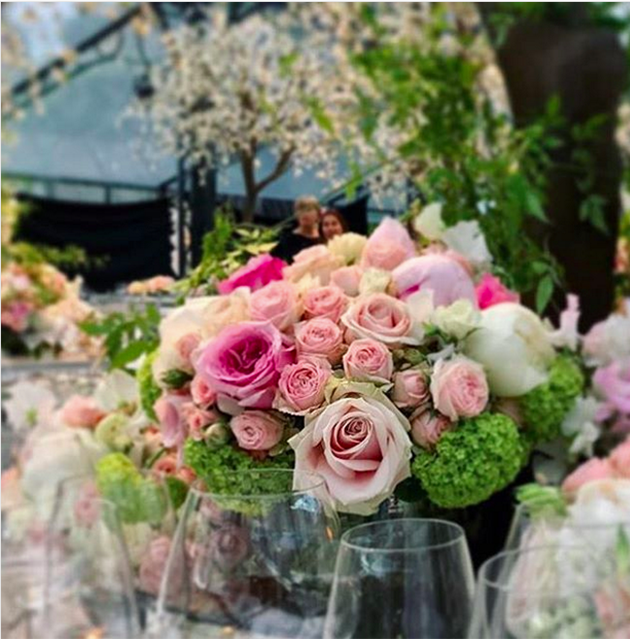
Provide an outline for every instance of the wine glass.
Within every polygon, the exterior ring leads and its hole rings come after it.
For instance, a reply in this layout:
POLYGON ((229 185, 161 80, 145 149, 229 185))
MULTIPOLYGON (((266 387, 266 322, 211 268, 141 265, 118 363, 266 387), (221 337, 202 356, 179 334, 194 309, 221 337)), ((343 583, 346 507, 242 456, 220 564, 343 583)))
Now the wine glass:
MULTIPOLYGON (((623 627, 630 631, 628 612, 630 600, 630 583, 627 575, 620 575, 609 560, 597 562, 587 545, 564 546, 556 544, 503 552, 485 562, 479 572, 474 614, 468 635, 469 639, 550 639, 556 637, 582 637, 592 639, 617 635, 613 633, 623 627)), ((614 559, 612 552, 606 559, 614 559)))
POLYGON ((355 527, 342 536, 336 565, 334 581, 325 624, 324 638, 331 639, 369 638, 373 639, 445 637, 464 637, 471 616, 474 582, 472 565, 463 529, 455 524, 437 519, 398 519, 369 523, 355 527))
MULTIPOLYGON (((249 636, 296 637, 321 637, 322 627, 333 569, 339 523, 325 490, 323 480, 316 475, 300 474, 300 489, 293 489, 294 474, 292 470, 255 469, 237 473, 222 474, 212 492, 197 486, 190 490, 169 555, 162 583, 158 617, 152 627, 156 637, 172 636, 185 638, 243 631, 249 636)), ((168 549, 165 542, 161 553, 155 552, 155 562, 160 563, 168 549)))

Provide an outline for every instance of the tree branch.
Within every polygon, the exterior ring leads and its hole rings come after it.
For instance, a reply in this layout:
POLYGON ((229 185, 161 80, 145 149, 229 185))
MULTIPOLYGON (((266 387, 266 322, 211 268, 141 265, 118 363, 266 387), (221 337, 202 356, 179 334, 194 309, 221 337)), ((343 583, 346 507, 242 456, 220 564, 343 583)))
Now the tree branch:
POLYGON ((275 167, 270 174, 256 185, 256 193, 259 193, 270 184, 281 176, 288 168, 290 160, 295 150, 294 147, 290 147, 281 154, 275 167))

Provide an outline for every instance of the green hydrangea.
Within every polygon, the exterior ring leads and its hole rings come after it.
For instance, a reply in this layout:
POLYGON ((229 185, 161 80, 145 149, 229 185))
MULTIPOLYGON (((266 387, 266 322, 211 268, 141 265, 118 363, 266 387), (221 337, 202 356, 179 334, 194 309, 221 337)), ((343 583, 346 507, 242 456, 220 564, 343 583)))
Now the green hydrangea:
POLYGON ((550 368, 548 380, 535 388, 521 398, 519 404, 525 428, 525 436, 532 444, 554 440, 560 433, 560 427, 564 418, 573 406, 575 400, 582 392, 584 385, 584 376, 580 368, 572 358, 560 355, 555 359, 550 368))
POLYGON ((98 489, 102 496, 116 505, 121 521, 126 524, 145 522, 157 524, 162 520, 168 510, 168 499, 161 485, 150 479, 143 476, 127 456, 121 453, 112 453, 101 458, 96 465, 96 479, 98 489))
POLYGON ((444 433, 437 444, 435 451, 422 451, 413 461, 412 472, 421 482, 431 501, 443 508, 458 508, 480 503, 513 481, 523 464, 524 448, 515 422, 503 414, 484 413, 474 418, 461 421, 454 430, 444 433))
POLYGON ((146 356, 137 371, 136 376, 139 387, 140 399, 142 407, 146 414, 153 420, 158 420, 153 407, 159 398, 162 392, 154 378, 152 370, 152 365, 158 354, 158 349, 146 356))

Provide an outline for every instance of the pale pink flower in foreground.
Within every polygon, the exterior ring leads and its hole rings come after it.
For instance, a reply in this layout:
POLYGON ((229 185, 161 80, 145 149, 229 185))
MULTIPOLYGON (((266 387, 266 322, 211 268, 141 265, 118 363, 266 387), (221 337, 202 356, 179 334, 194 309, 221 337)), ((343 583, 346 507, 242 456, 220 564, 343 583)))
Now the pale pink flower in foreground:
POLYGON ((340 267, 331 274, 330 279, 330 283, 338 287, 349 297, 356 297, 359 293, 359 288, 363 272, 363 269, 357 265, 340 267))
POLYGON ((603 459, 595 457, 580 465, 570 474, 565 479, 562 484, 562 490, 566 493, 573 493, 583 486, 591 482, 603 479, 610 479, 613 475, 613 469, 608 459, 603 459))
POLYGON ((342 290, 336 286, 328 286, 310 288, 303 296, 303 301, 305 316, 306 320, 316 317, 322 317, 330 319, 334 322, 338 322, 341 316, 348 306, 348 299, 342 290))
POLYGON ((182 447, 188 433, 188 427, 183 410, 184 406, 190 401, 190 397, 186 395, 181 395, 172 393, 162 394, 153 407, 159 421, 163 442, 166 447, 182 447))
POLYGON ((264 411, 248 410, 232 418, 230 423, 230 427, 235 437, 240 448, 250 451, 268 451, 279 443, 282 439, 284 428, 284 422, 272 413, 264 411))
POLYGON ((281 411, 299 415, 305 414, 323 404, 326 385, 332 374, 330 363, 326 359, 315 357, 303 357, 295 364, 288 365, 283 370, 278 385, 279 389, 273 406, 281 411))
POLYGON ((392 393, 392 398, 396 406, 400 408, 415 408, 430 401, 430 392, 427 377, 423 372, 415 369, 408 370, 396 372, 393 377, 394 385, 392 393))
POLYGON ((391 271, 406 260, 415 256, 415 246, 404 225, 392 218, 386 217, 381 222, 377 228, 368 239, 363 251, 360 264, 362 268, 376 268, 391 271))
POLYGON ((596 394, 603 400, 603 404, 597 415, 598 420, 604 420, 616 415, 630 415, 630 362, 614 361, 607 366, 598 368, 593 375, 593 384, 596 394))
POLYGON ((331 320, 326 318, 315 318, 304 322, 297 324, 295 328, 295 336, 298 355, 315 355, 324 357, 333 364, 338 363, 345 349, 343 342, 343 333, 337 324, 331 320))
POLYGON ((65 403, 60 412, 60 417, 63 423, 70 427, 85 428, 95 428, 99 421, 107 414, 98 406, 93 398, 78 395, 74 395, 65 403))
POLYGON ((411 436, 414 442, 424 448, 431 449, 437 444, 442 434, 452 427, 452 423, 447 416, 434 412, 429 409, 421 408, 410 417, 411 429, 411 436))
POLYGON ((268 284, 251 295, 250 300, 250 312, 252 320, 261 321, 269 321, 281 331, 288 331, 300 319, 302 312, 302 306, 298 298, 294 285, 289 282, 278 281, 268 284))
POLYGON ((393 375, 393 357, 388 348, 383 343, 367 338, 353 341, 343 357, 343 366, 346 377, 362 381, 369 381, 381 383, 387 383, 393 375))
POLYGON ((196 375, 191 382, 190 391, 194 403, 201 408, 208 408, 212 406, 216 403, 217 395, 213 388, 207 384, 207 383, 201 376, 196 375))

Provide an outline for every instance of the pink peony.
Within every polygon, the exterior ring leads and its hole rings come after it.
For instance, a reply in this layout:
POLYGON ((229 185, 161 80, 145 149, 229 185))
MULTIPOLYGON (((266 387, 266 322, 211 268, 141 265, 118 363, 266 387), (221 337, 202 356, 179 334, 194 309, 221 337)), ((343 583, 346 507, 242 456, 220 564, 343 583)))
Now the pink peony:
POLYGON ((449 306, 454 302, 460 299, 468 299, 476 306, 476 295, 474 285, 470 277, 466 271, 458 262, 444 254, 429 254, 407 260, 393 271, 392 278, 401 299, 405 299, 415 292, 429 290, 433 291, 433 302, 435 306, 449 306))
POLYGON ((341 316, 346 309, 348 304, 348 299, 341 289, 335 286, 323 286, 312 288, 307 290, 303 297, 304 310, 306 319, 310 319, 316 317, 322 317, 330 319, 334 322, 338 322, 341 316))
POLYGON ((270 323, 254 322, 246 322, 233 326, 228 326, 202 350, 196 362, 196 373, 212 388, 217 391, 219 408, 230 414, 236 414, 242 408, 257 408, 266 409, 272 406, 279 377, 284 366, 292 362, 294 358, 293 352, 278 329, 270 323))
POLYGON ((281 331, 288 331, 300 318, 303 311, 293 284, 283 281, 278 281, 268 284, 251 295, 249 305, 251 319, 258 321, 269 321, 281 331))
POLYGON ((566 493, 574 493, 584 485, 594 481, 611 478, 613 475, 613 468, 608 460, 595 457, 577 467, 570 475, 568 475, 562 483, 562 490, 566 493))
POLYGON ((618 361, 614 361, 605 367, 598 368, 593 375, 593 385, 598 396, 602 398, 604 403, 597 416, 598 420, 603 420, 618 414, 621 415, 630 415, 630 363, 625 365, 618 361))
POLYGON ((272 413, 263 411, 253 410, 247 410, 236 416, 231 419, 230 426, 240 448, 250 451, 268 451, 279 443, 282 439, 285 424, 272 413))
POLYGON ((331 284, 340 288, 347 296, 354 297, 359 294, 359 287, 363 271, 358 265, 342 267, 331 273, 330 280, 331 284))
POLYGON ((481 413, 487 404, 489 396, 489 390, 485 374, 481 365, 463 356, 457 356, 450 360, 441 359, 436 363, 431 378, 430 388, 435 408, 455 422, 459 417, 472 417, 481 413))
POLYGON ((141 590, 150 594, 157 595, 160 589, 162 577, 166 567, 171 548, 171 539, 164 535, 153 540, 142 558, 139 570, 139 584, 141 590))
POLYGON ((195 374, 190 386, 190 390, 193 401, 198 407, 207 409, 208 408, 216 403, 217 396, 215 391, 206 382, 201 376, 195 374))
POLYGON ((0 321, 3 326, 6 326, 15 332, 24 332, 28 326, 28 322, 29 316, 33 310, 33 306, 31 303, 20 301, 15 301, 5 305, 4 303, 1 313, 0 321))
POLYGON ((332 375, 330 364, 327 359, 313 357, 299 360, 296 364, 286 366, 282 372, 278 385, 279 389, 274 406, 281 411, 300 415, 319 407, 323 404, 326 384, 332 375))
POLYGON ((196 441, 200 441, 203 439, 205 428, 213 423, 217 420, 217 413, 211 410, 206 410, 199 408, 192 402, 188 402, 182 406, 182 412, 188 427, 189 436, 196 441))
POLYGON ((369 514, 375 511, 383 500, 391 495, 398 483, 410 476, 409 460, 411 456, 411 444, 407 431, 410 424, 383 394, 380 399, 376 396, 343 397, 332 403, 314 417, 306 420, 306 427, 288 441, 296 453, 295 472, 295 486, 300 489, 300 474, 305 471, 318 474, 323 478, 338 510, 360 514, 369 514))
POLYGON ((325 245, 317 245, 301 251, 295 256, 292 265, 284 269, 283 273, 286 280, 293 282, 298 282, 304 277, 308 275, 319 280, 320 285, 327 285, 330 280, 331 274, 343 264, 342 258, 335 256, 329 251, 325 245))
POLYGON ((68 399, 61 410, 60 416, 63 423, 70 427, 87 428, 94 428, 106 414, 96 403, 93 398, 78 395, 74 395, 68 399))
POLYGON ((335 322, 326 318, 315 318, 296 325, 295 330, 296 346, 299 355, 318 355, 326 358, 333 364, 338 363, 345 349, 342 332, 335 322))
POLYGON ((630 479, 630 438, 627 438, 626 440, 616 446, 609 455, 608 459, 615 475, 626 479, 630 479))
POLYGON ((159 421, 163 442, 166 447, 180 447, 184 442, 188 433, 188 426, 184 415, 183 408, 190 400, 189 396, 169 393, 161 396, 154 405, 154 410, 159 421))
POLYGON ((452 423, 446 416, 439 413, 434 413, 430 410, 421 408, 412 415, 410 420, 411 424, 411 436, 413 441, 424 448, 431 449, 436 445, 443 433, 451 427, 452 423))
POLYGON ((243 266, 237 270, 228 278, 219 283, 218 290, 220 294, 225 295, 230 293, 240 287, 249 287, 252 291, 256 291, 272 281, 281 280, 283 268, 286 267, 286 263, 278 258, 272 256, 268 254, 264 254, 257 257, 253 257, 243 266))
POLYGON ((430 398, 430 393, 426 375, 421 371, 414 369, 394 373, 394 385, 392 393, 392 398, 396 406, 400 408, 415 408, 428 402, 430 398))
POLYGON ((505 287, 501 281, 496 277, 489 273, 484 273, 475 290, 477 302, 480 309, 484 309, 499 303, 510 302, 520 302, 520 298, 519 294, 505 287))
POLYGON ((415 246, 407 230, 399 221, 386 216, 369 238, 363 250, 360 264, 362 268, 377 268, 388 271, 392 270, 408 259, 415 256, 415 246))
POLYGON ((353 341, 343 357, 343 366, 346 377, 364 381, 369 381, 385 383, 391 379, 393 372, 393 357, 388 348, 381 342, 368 338, 353 341))
POLYGON ((348 340, 360 338, 371 338, 384 343, 391 348, 395 348, 403 344, 416 345, 420 341, 413 336, 413 325, 410 312, 406 304, 384 293, 375 293, 356 300, 342 317, 342 323, 348 328, 348 340))

